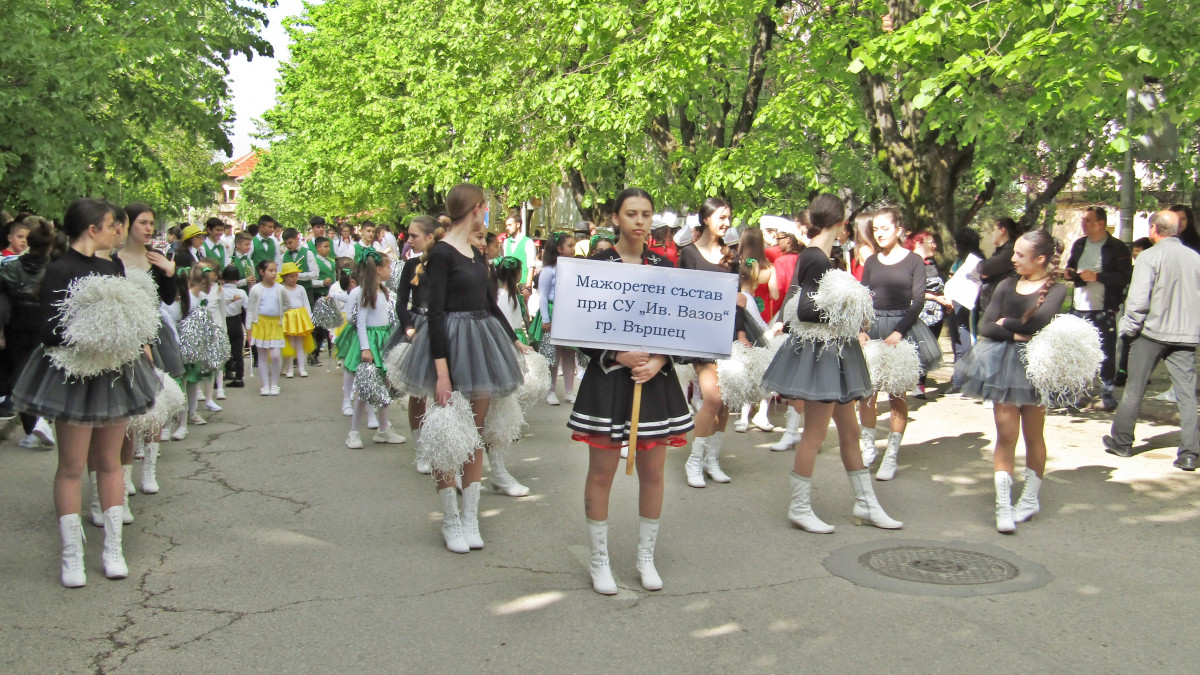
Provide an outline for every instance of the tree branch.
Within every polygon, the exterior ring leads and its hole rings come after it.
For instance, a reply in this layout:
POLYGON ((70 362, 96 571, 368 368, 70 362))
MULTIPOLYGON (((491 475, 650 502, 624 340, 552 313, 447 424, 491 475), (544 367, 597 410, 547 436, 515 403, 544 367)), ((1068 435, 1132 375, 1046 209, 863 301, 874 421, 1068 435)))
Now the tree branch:
MULTIPOLYGON (((777 28, 773 15, 767 12, 763 12, 757 15, 755 26, 756 39, 751 49, 749 63, 749 77, 742 97, 741 108, 734 126, 729 147, 737 147, 749 132, 756 116, 766 72, 766 55, 770 51, 777 28)), ((775 0, 775 10, 779 10, 786 4, 786 0, 775 0)))

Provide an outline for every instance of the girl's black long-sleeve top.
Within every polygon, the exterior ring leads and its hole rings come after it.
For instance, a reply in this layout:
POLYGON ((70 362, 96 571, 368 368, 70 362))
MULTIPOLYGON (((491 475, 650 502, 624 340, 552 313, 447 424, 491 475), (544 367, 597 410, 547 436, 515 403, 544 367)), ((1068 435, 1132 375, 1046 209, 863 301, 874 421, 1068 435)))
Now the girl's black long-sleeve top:
POLYGON ((1038 303, 1040 292, 1023 295, 1016 291, 1017 278, 1007 278, 997 286, 987 307, 983 319, 979 325, 979 335, 995 341, 1012 341, 1017 334, 1031 336, 1048 324, 1061 309, 1067 294, 1067 285, 1054 283, 1047 291, 1044 302, 1027 322, 1021 318, 1038 303), (1003 324, 998 323, 1003 318, 1003 324))
POLYGON ((431 355, 434 359, 449 358, 449 341, 446 329, 446 312, 463 312, 486 311, 498 319, 510 337, 515 341, 516 336, 495 301, 490 298, 488 292, 488 268, 485 258, 477 249, 471 247, 472 257, 465 256, 449 243, 440 240, 433 246, 419 285, 427 288, 428 319, 431 355))
POLYGON ((119 269, 110 259, 96 256, 86 256, 69 247, 62 256, 48 264, 42 280, 40 295, 45 321, 45 329, 42 336, 43 345, 47 347, 62 346, 65 341, 63 336, 59 309, 56 305, 67 297, 70 284, 76 279, 92 275, 121 276, 119 269))
POLYGON ((396 309, 397 319, 402 329, 407 330, 414 325, 411 309, 426 309, 425 293, 424 292, 425 286, 418 281, 417 285, 412 284, 416 270, 420 263, 420 256, 415 256, 405 261, 397 287, 396 309))
POLYGON ((895 331, 905 334, 910 330, 918 319, 924 303, 926 276, 923 260, 917 255, 911 253, 898 262, 889 265, 880 261, 878 254, 872 256, 865 262, 862 283, 872 291, 873 308, 877 311, 889 311, 906 310, 895 331))
POLYGON ((822 318, 820 310, 816 306, 812 296, 817 292, 821 278, 833 267, 830 257, 817 247, 807 247, 799 253, 793 278, 797 296, 797 321, 812 323, 828 323, 827 319, 822 318))

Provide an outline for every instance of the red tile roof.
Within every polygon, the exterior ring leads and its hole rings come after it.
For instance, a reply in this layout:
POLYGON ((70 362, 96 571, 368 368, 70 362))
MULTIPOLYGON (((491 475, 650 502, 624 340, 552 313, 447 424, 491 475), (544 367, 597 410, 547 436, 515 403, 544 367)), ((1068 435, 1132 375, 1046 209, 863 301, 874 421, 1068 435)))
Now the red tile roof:
POLYGON ((260 158, 258 151, 253 151, 234 160, 228 164, 225 173, 229 176, 236 178, 242 178, 249 174, 256 166, 260 158))

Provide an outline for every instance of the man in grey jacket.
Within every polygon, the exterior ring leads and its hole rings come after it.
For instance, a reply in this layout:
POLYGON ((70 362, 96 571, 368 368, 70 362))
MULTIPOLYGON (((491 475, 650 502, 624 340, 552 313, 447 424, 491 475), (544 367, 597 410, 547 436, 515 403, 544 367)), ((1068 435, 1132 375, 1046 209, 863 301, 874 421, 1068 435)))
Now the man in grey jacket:
POLYGON ((1175 212, 1159 211, 1150 218, 1150 236, 1155 246, 1141 254, 1135 267, 1119 329, 1125 339, 1132 339, 1127 382, 1112 425, 1111 435, 1103 438, 1106 452, 1126 458, 1133 455, 1134 430, 1147 384, 1154 369, 1164 359, 1176 393, 1181 425, 1181 443, 1174 466, 1186 471, 1195 471, 1200 453, 1200 432, 1197 415, 1195 362, 1197 346, 1200 342, 1200 255, 1188 248, 1178 239, 1179 221, 1175 212))

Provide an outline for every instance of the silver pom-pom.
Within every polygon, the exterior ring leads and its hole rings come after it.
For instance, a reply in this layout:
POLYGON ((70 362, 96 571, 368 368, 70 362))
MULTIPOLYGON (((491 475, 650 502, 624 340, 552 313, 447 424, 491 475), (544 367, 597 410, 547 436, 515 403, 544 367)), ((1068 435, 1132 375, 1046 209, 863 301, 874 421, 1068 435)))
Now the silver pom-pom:
POLYGON ((230 349, 227 332, 224 326, 218 326, 208 306, 197 306, 179 323, 178 328, 181 357, 185 363, 200 365, 204 371, 210 372, 221 369, 230 357, 230 349))
POLYGON ((404 384, 400 375, 402 361, 410 346, 410 342, 401 342, 392 348, 386 355, 384 361, 384 366, 386 373, 388 382, 396 392, 401 393, 405 391, 404 384))
POLYGON ((526 368, 523 382, 514 395, 524 410, 545 399, 549 392, 551 383, 550 372, 550 365, 546 358, 537 352, 530 352, 523 355, 526 361, 526 368))
POLYGON ((156 374, 162 386, 151 409, 142 415, 129 417, 128 432, 131 436, 157 434, 164 425, 187 407, 187 402, 184 393, 177 383, 162 370, 156 370, 156 374))
POLYGON ((549 368, 557 368, 557 359, 558 361, 557 346, 550 342, 548 333, 546 334, 540 342, 538 346, 538 353, 542 355, 547 362, 549 368))
POLYGON ((476 450, 484 446, 475 424, 473 412, 469 401, 459 392, 453 392, 448 405, 443 406, 431 401, 422 420, 421 430, 416 447, 416 455, 419 462, 427 462, 437 474, 447 475, 460 473, 463 465, 476 450))
POLYGON ((696 380, 696 374, 693 365, 689 363, 676 363, 674 366, 675 373, 680 385, 685 388, 691 383, 696 380))
POLYGON ((833 335, 840 340, 856 339, 860 332, 874 320, 874 311, 870 291, 848 272, 840 270, 833 269, 826 272, 820 280, 817 291, 813 295, 814 305, 820 311, 822 319, 828 324, 833 335))
POLYGON ((770 351, 764 348, 747 347, 740 342, 733 342, 730 359, 721 359, 717 361, 718 379, 722 400, 728 407, 740 409, 744 404, 757 402, 766 396, 760 384, 771 357, 770 351))
POLYGON ((142 346, 157 340, 159 321, 156 297, 150 298, 141 286, 123 277, 93 275, 77 279, 70 284, 66 299, 56 304, 60 314, 64 346, 47 349, 52 362, 72 377, 90 377, 105 372, 118 370, 144 354, 142 346))
POLYGON ((391 260, 390 269, 391 275, 384 285, 393 297, 397 295, 403 269, 405 262, 397 257, 391 260))
POLYGON ((894 347, 890 347, 881 340, 871 340, 862 348, 871 376, 874 389, 895 396, 902 396, 918 387, 920 376, 920 359, 915 344, 903 339, 894 347))
POLYGON ((1082 318, 1067 314, 1060 314, 1031 338, 1025 349, 1026 372, 1031 382, 1042 398, 1043 404, 1052 407, 1073 404, 1086 392, 1099 371, 1104 358, 1099 332, 1093 324, 1082 318))
POLYGON ((344 320, 341 313, 336 307, 332 298, 327 296, 317 300, 312 308, 312 319, 315 326, 321 328, 328 330, 333 330, 341 326, 344 320))
POLYGON ((512 395, 500 398, 492 399, 485 420, 482 432, 482 439, 489 447, 498 448, 507 448, 512 442, 520 439, 525 425, 525 416, 519 401, 512 395))
POLYGON ((392 398, 388 386, 376 364, 363 362, 358 365, 353 382, 353 386, 359 400, 375 408, 391 405, 392 398))
POLYGON ((125 275, 127 279, 136 284, 143 290, 150 299, 153 307, 157 311, 159 304, 158 286, 150 272, 138 269, 127 268, 125 275))

